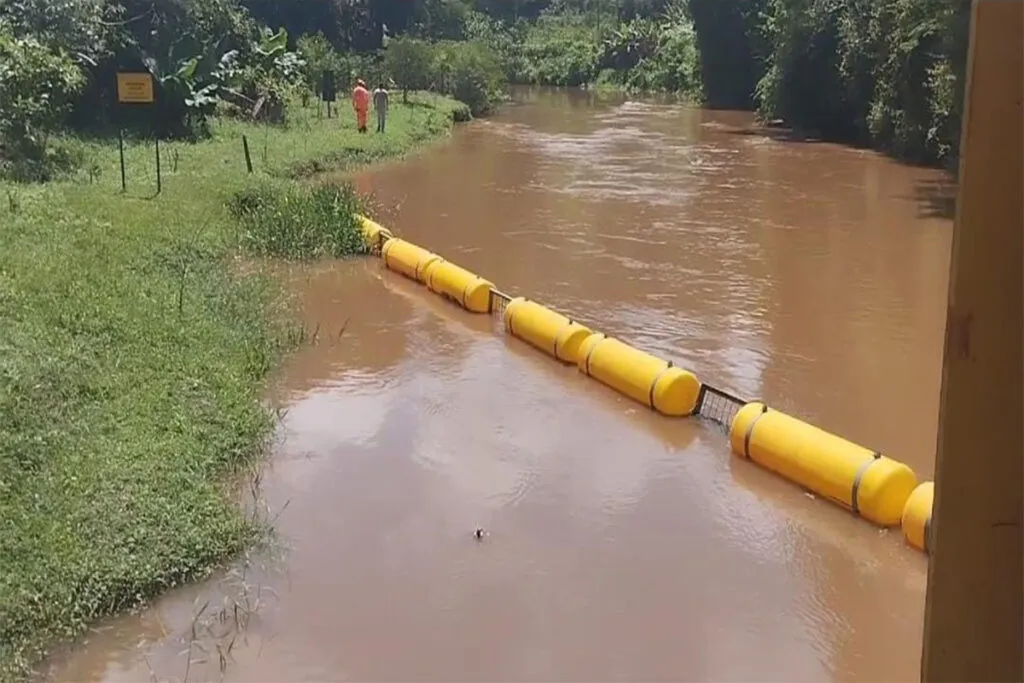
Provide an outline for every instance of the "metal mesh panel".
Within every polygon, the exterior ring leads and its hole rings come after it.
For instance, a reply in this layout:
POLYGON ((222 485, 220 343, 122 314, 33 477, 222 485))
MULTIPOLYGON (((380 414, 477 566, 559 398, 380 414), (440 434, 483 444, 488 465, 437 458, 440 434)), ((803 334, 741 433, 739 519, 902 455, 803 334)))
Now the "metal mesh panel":
POLYGON ((703 385, 698 403, 697 414, 710 421, 714 422, 728 430, 736 414, 747 402, 731 394, 707 385, 703 385))
POLYGON ((490 313, 495 319, 499 321, 503 320, 504 312, 507 305, 511 300, 511 297, 500 291, 492 288, 490 294, 489 303, 490 313))

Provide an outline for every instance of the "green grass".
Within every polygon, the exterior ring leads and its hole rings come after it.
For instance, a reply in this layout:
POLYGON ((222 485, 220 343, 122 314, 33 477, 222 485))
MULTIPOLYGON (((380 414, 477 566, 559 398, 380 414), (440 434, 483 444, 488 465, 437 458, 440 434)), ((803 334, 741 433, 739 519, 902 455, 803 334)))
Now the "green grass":
POLYGON ((254 254, 306 260, 366 254, 369 250, 356 215, 365 212, 364 203, 349 184, 339 186, 327 184, 312 186, 289 183, 266 183, 237 192, 228 203, 231 213, 241 225, 240 242, 243 248, 254 254))
POLYGON ((156 197, 152 144, 130 144, 127 149, 128 193, 121 195, 116 144, 75 143, 91 162, 73 179, 36 186, 0 184, 0 681, 23 679, 54 643, 78 636, 96 619, 137 604, 166 589, 205 575, 255 539, 259 529, 243 513, 225 482, 263 453, 275 422, 262 400, 264 381, 283 351, 296 341, 274 283, 236 267, 244 245, 263 253, 299 256, 346 252, 352 246, 329 229, 311 237, 308 227, 339 206, 315 199, 310 191, 289 189, 290 178, 395 157, 448 132, 457 103, 420 95, 418 107, 394 102, 388 135, 356 134, 350 110, 340 119, 318 120, 314 110, 294 109, 293 123, 283 130, 218 120, 213 139, 199 144, 163 144, 163 192, 156 197), (280 199, 298 197, 303 213, 281 240, 293 247, 273 248, 273 220, 234 221, 227 204, 255 193, 282 211, 280 199), (240 139, 246 134, 257 174, 247 175, 240 139))

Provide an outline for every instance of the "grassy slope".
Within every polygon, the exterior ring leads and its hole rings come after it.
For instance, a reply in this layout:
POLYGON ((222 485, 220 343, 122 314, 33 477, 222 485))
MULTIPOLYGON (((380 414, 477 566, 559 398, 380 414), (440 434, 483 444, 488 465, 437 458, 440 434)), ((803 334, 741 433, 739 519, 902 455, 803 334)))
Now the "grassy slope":
POLYGON ((0 184, 0 681, 23 676, 53 641, 77 636, 91 621, 208 571, 251 540, 253 529, 225 489, 225 475, 259 455, 274 424, 261 402, 262 384, 287 336, 275 321, 273 286, 225 265, 237 254, 237 232, 225 208, 225 199, 267 173, 282 178, 394 157, 449 130, 455 102, 432 97, 428 106, 393 105, 388 135, 357 135, 350 110, 340 119, 318 120, 314 110, 293 109, 294 122, 286 129, 270 129, 218 121, 212 142, 163 145, 163 192, 156 198, 152 144, 127 148, 128 196, 121 196, 116 145, 87 145, 100 174, 94 183, 85 171, 72 181, 29 187, 0 184), (246 175, 240 136, 247 133, 257 175, 246 175))

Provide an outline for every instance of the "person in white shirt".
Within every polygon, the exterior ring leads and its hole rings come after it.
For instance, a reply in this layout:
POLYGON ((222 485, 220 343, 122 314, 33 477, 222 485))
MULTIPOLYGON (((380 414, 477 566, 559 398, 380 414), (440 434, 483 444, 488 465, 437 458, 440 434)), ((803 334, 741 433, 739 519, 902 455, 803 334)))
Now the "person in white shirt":
POLYGON ((383 82, 380 82, 378 88, 374 90, 372 98, 377 120, 377 133, 384 133, 389 104, 389 93, 383 82))

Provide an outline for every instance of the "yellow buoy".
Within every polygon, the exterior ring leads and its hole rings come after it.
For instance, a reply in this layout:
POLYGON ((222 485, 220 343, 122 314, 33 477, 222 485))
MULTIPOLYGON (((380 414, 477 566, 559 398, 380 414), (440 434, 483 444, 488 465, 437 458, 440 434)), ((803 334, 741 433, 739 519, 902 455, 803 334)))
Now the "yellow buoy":
POLYGON ((385 242, 393 237, 391 231, 365 216, 359 215, 357 217, 362 228, 364 239, 368 247, 372 250, 379 249, 385 242))
POLYGON ((923 482, 915 489, 907 500, 902 512, 901 526, 906 540, 913 546, 926 552, 930 552, 930 529, 934 496, 934 482, 923 482))
POLYGON ((490 309, 490 294, 493 287, 492 283, 450 262, 439 259, 427 264, 422 275, 429 289, 457 303, 468 311, 479 313, 488 313, 490 309))
POLYGON ((900 523, 904 506, 917 484, 916 475, 908 466, 777 411, 768 409, 763 403, 753 402, 740 409, 733 420, 730 432, 732 450, 738 456, 748 458, 762 466, 802 486, 851 510, 860 516, 881 526, 890 527, 900 523))
POLYGON ((612 338, 596 332, 582 341, 578 354, 577 365, 581 371, 627 396, 667 416, 687 416, 694 412, 700 392, 701 384, 694 374, 612 338))
POLYGON ((590 329, 540 304, 519 297, 512 300, 506 305, 504 316, 505 325, 510 334, 524 341, 558 359, 566 362, 578 363, 580 344, 593 333, 590 329))
POLYGON ((392 238, 385 243, 382 248, 382 256, 386 267, 421 283, 425 283, 425 270, 429 264, 441 260, 439 256, 405 240, 392 238))

